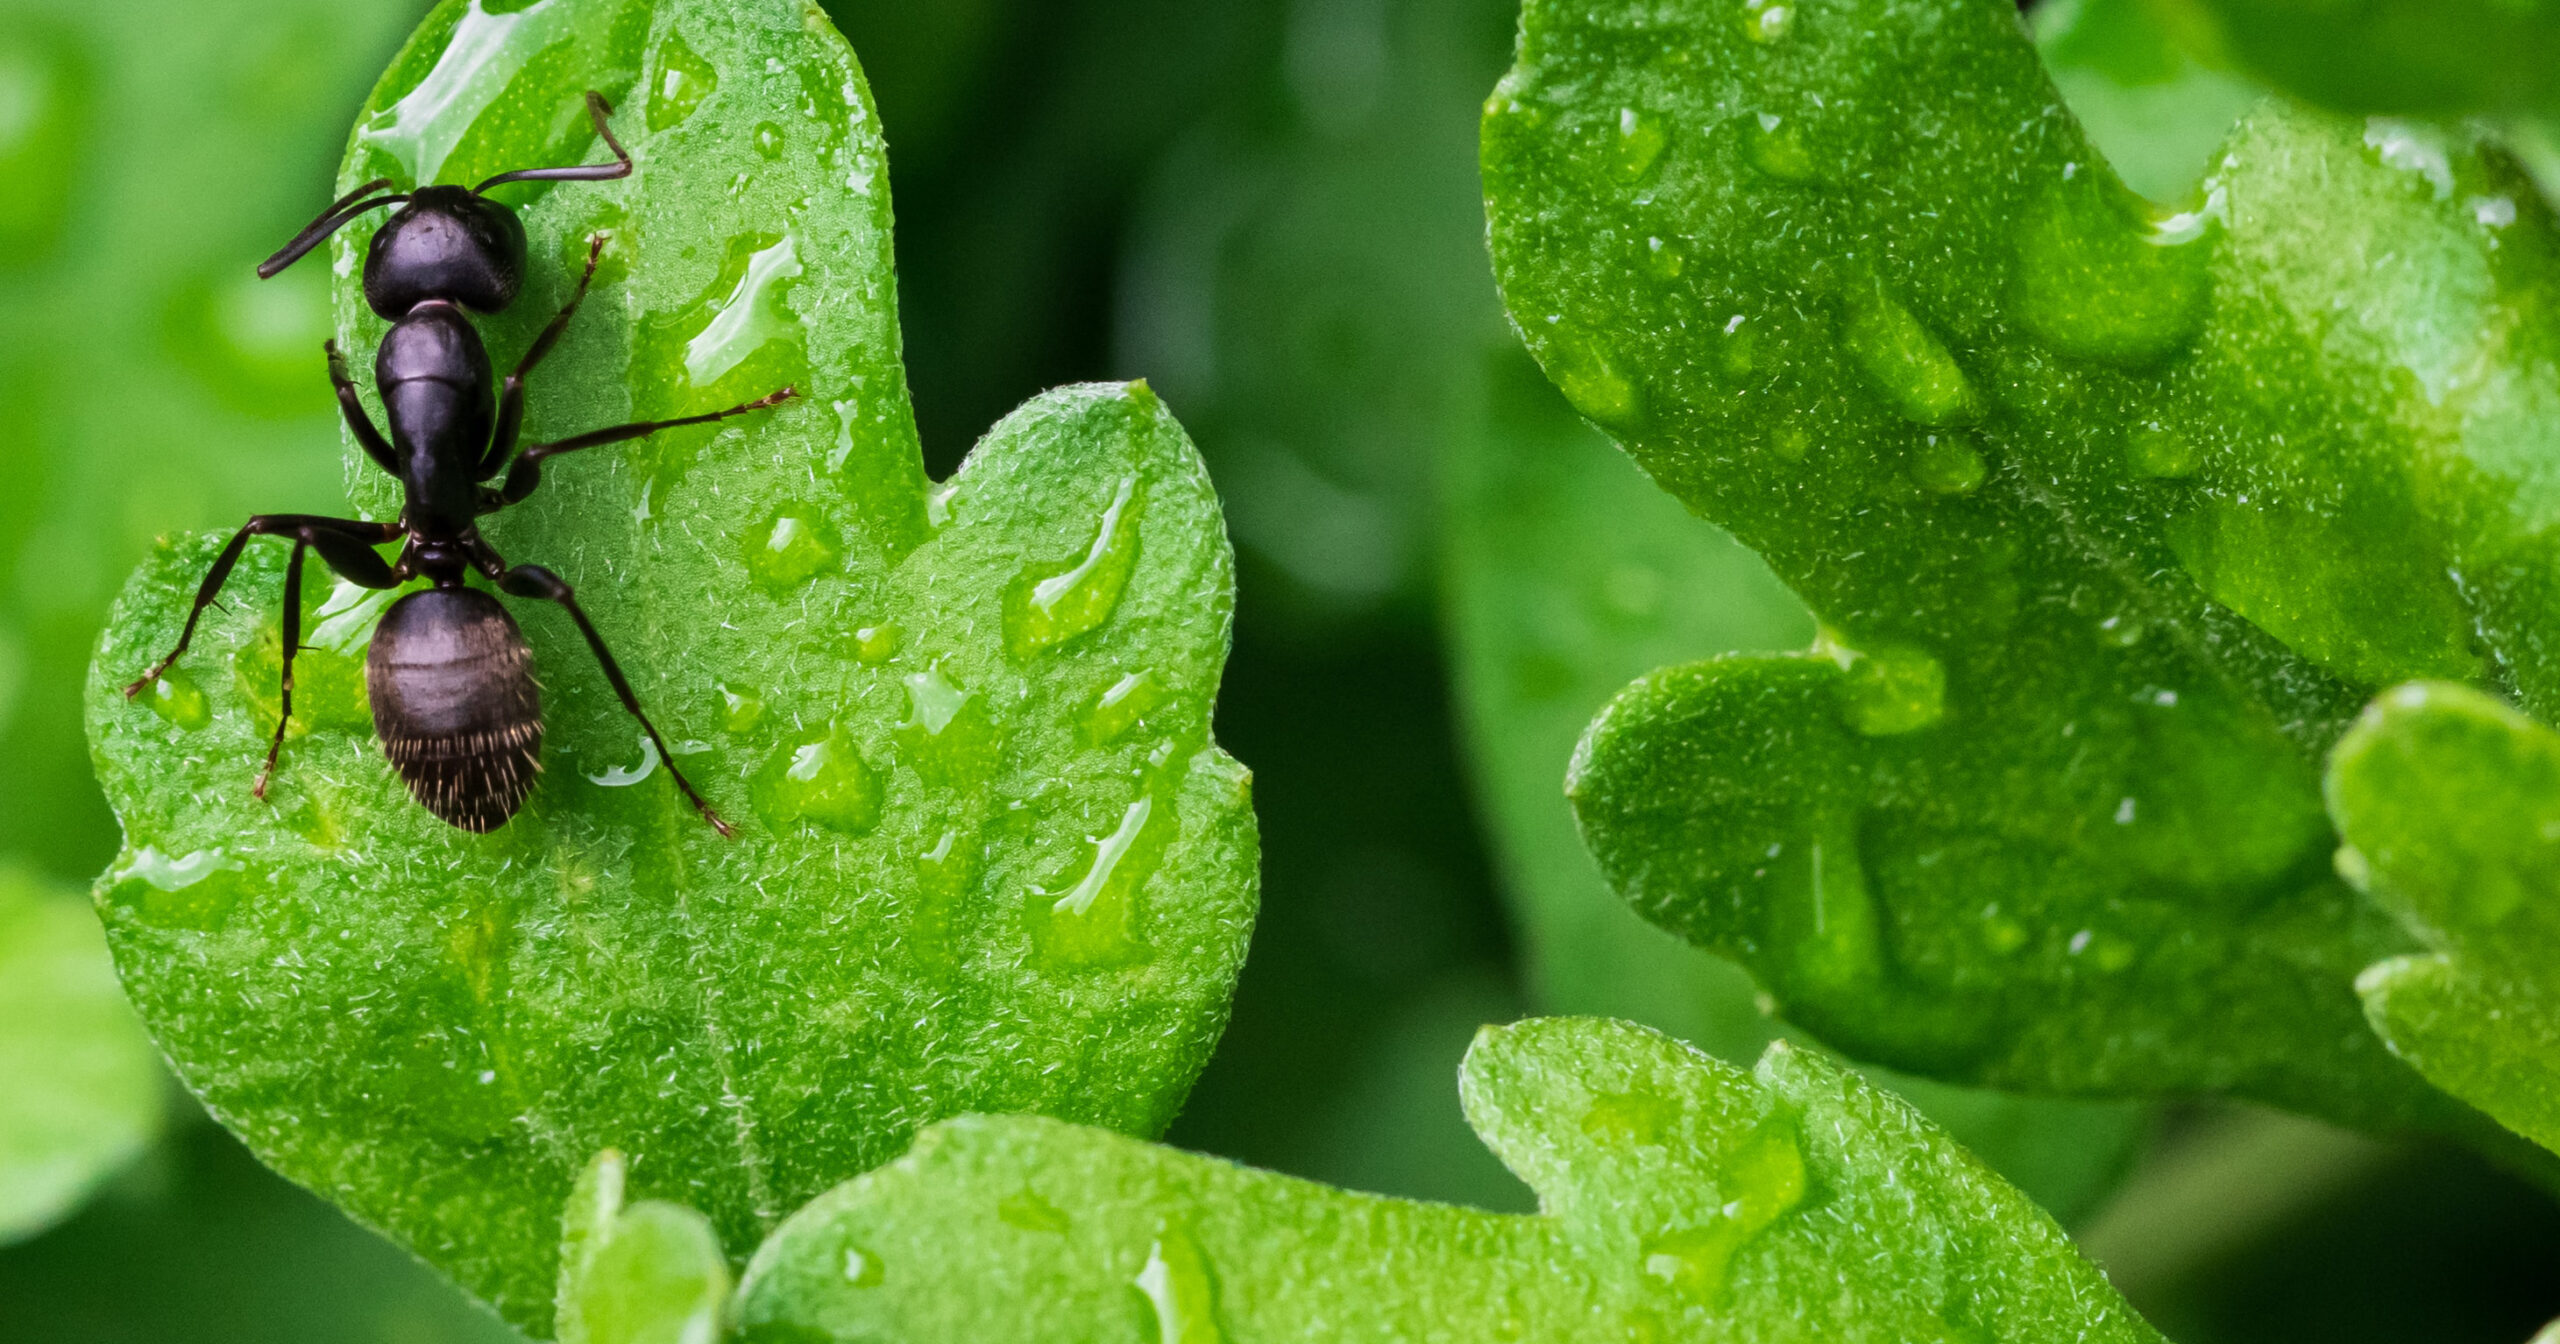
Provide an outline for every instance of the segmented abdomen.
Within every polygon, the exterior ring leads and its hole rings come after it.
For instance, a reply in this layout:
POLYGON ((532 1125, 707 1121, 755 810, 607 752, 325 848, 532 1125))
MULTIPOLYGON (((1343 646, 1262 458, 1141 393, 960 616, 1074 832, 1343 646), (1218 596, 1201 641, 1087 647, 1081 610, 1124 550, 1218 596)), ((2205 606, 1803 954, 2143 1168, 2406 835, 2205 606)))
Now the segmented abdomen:
POLYGON ((476 590, 456 588, 419 591, 394 602, 374 632, 367 660, 367 679, 377 737, 414 798, 439 818, 468 831, 486 833, 506 823, 522 805, 538 773, 542 733, 540 697, 529 648, 515 622, 494 597, 476 590))

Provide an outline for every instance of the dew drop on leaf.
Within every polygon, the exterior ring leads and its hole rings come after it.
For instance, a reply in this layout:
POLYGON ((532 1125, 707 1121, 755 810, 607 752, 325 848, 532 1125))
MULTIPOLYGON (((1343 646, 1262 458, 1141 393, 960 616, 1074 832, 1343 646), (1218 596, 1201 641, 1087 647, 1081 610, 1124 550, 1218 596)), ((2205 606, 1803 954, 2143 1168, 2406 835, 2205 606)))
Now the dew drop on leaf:
POLYGON ((1906 306, 1878 290, 1853 302, 1841 337, 1859 368, 1895 410, 1909 420, 1925 426, 1946 426, 1972 417, 1974 392, 1954 358, 1932 332, 1906 306))
POLYGON ((1064 567, 1026 569, 1007 589, 1004 610, 1006 651, 1020 660, 1097 628, 1109 618, 1136 565, 1139 549, 1139 519, 1144 504, 1136 476, 1122 477, 1098 524, 1095 534, 1082 555, 1064 567))
POLYGON ((1808 185, 1818 183, 1822 176, 1816 160, 1806 144, 1800 122, 1777 114, 1762 112, 1750 117, 1744 130, 1747 161, 1759 172, 1783 182, 1808 185))
POLYGON ((2210 291, 2209 262, 2215 214, 2208 210, 2154 220, 2144 202, 2103 174, 2078 174, 2051 190, 2020 231, 2019 261, 2009 298, 2014 316, 2029 332, 2065 354, 2136 369, 2151 366, 2185 348, 2203 326, 2210 291))
POLYGON ((781 830, 806 821, 848 834, 865 834, 879 822, 884 797, 875 772, 864 762, 856 746, 832 727, 825 735, 780 747, 754 779, 751 792, 756 811, 773 828, 781 830))
POLYGON ((203 730, 211 721, 209 701, 205 693, 183 669, 172 667, 146 689, 141 696, 156 714, 182 730, 191 732, 203 730))
POLYGON ((853 651, 858 661, 869 666, 879 666, 891 660, 902 646, 903 638, 901 627, 892 621, 859 627, 853 631, 853 651))
POLYGON ((1089 839, 1090 853, 1075 867, 1073 879, 1053 889, 1034 886, 1026 899, 1026 921, 1041 961, 1055 969, 1096 969, 1127 965, 1145 958, 1149 951, 1137 936, 1137 895, 1152 867, 1161 838, 1147 845, 1149 824, 1160 807, 1156 799, 1143 791, 1121 814, 1111 833, 1089 839))
POLYGON ((109 875, 108 905, 129 912, 145 924, 161 928, 211 932, 221 930, 238 900, 251 886, 244 861, 220 848, 201 849, 173 858, 148 845, 128 855, 109 875))
POLYGON ((1722 1201, 1709 1220, 1646 1240, 1641 1250, 1644 1272, 1692 1301, 1711 1307, 1721 1305, 1732 1259, 1742 1247, 1796 1207, 1804 1197, 1806 1185, 1804 1154, 1792 1123, 1774 1119, 1755 1129, 1730 1155, 1717 1173, 1716 1196, 1722 1201))
POLYGON ((1659 159, 1668 141, 1660 119, 1639 109, 1630 107, 1620 109, 1608 160, 1611 175, 1623 183, 1633 183, 1641 179, 1659 159))
POLYGON ((1948 432, 1928 435, 1914 456, 1910 474, 1922 489, 1937 495, 1958 496, 1971 494, 1981 486, 1987 474, 1986 464, 1981 454, 1962 433, 1948 432))
POLYGON ((1082 717, 1080 724, 1085 741, 1097 745, 1114 742, 1170 698, 1170 692, 1148 672, 1140 671, 1124 675, 1103 691, 1082 717))
POLYGON ((1216 1321, 1210 1270, 1205 1256, 1188 1231, 1169 1222, 1160 1232, 1133 1283, 1151 1306, 1155 1320, 1157 1344, 1222 1344, 1223 1336, 1216 1321))
POLYGON ((1746 0, 1743 8, 1742 29, 1747 38, 1763 44, 1774 44, 1786 38, 1792 30, 1796 16, 1794 0, 1746 0))
POLYGON ((717 70, 690 47, 680 35, 671 35, 658 54, 658 70, 649 87, 646 114, 647 127, 654 133, 669 130, 685 121, 717 88, 717 70))
POLYGON ((749 532, 744 553, 747 570, 756 583, 777 596, 787 595, 835 566, 841 556, 831 530, 814 507, 795 505, 776 513, 770 520, 749 532))

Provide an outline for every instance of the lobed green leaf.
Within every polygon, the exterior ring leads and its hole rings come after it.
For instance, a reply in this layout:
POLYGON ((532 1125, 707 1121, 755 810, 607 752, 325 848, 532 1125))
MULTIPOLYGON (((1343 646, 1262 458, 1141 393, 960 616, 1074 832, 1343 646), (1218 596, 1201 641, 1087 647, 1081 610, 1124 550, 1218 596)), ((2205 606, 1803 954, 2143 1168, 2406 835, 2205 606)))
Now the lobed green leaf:
MULTIPOLYGON (((504 369, 563 302, 593 234, 608 238, 595 291, 529 386, 528 441, 739 402, 788 383, 803 396, 775 412, 552 461, 541 494, 486 524, 496 548, 569 579, 693 778, 743 833, 723 841, 685 807, 560 612, 520 611, 546 687, 545 773, 523 816, 486 838, 449 829, 410 802, 371 739, 360 662, 381 597, 314 592, 290 735, 269 801, 248 792, 274 716, 281 545, 255 545, 165 695, 128 703, 115 690, 170 643, 219 536, 174 538, 133 579, 100 646, 88 689, 94 749, 128 847, 97 893, 126 983, 184 1078, 265 1160, 398 1239, 537 1334, 553 1314, 555 1210, 592 1152, 628 1151, 634 1193, 699 1207, 729 1245, 748 1246, 812 1194, 896 1154, 920 1124, 959 1111, 1033 1111, 1149 1135, 1165 1126, 1219 1033, 1254 911, 1255 837, 1245 772, 1209 742, 1209 714, 1229 636, 1233 567, 1211 486, 1182 430, 1144 384, 1064 388, 1008 417, 948 483, 924 477, 898 358, 885 157, 855 59, 817 11, 782 0, 740 5, 554 0, 502 8, 449 0, 387 73, 357 130, 343 176, 472 181, 501 168, 599 158, 578 94, 606 91, 639 170, 627 183, 515 189, 536 261, 524 297, 483 327, 504 369)), ((336 244, 342 342, 368 352, 381 332, 355 290, 370 219, 336 244)), ((356 506, 390 517, 397 489, 349 451, 356 506)))
POLYGON ((607 1148, 593 1158, 572 1189, 563 1221, 556 1319, 560 1344, 712 1344, 719 1339, 732 1282, 716 1233, 698 1211, 662 1200, 625 1204, 629 1165, 621 1152, 607 1148))
POLYGON ((1591 729, 1571 785, 1585 833, 1614 885, 1651 918, 1744 962, 1794 1019, 1850 1053, 1950 1079, 2065 1093, 2229 1091, 2360 1124, 2495 1132, 2427 1088, 2361 1029, 2350 985, 2360 967, 2409 947, 2404 934, 2334 878, 2317 764, 2371 691, 2412 675, 2494 679, 2547 704, 2559 664, 2540 656, 2553 603, 2536 445, 2551 417, 2553 221, 2510 160, 2474 144, 2269 105, 2235 132, 2196 210, 2155 213, 2119 185, 2056 97, 2010 7, 1990 0, 1816 0, 1803 4, 1531 0, 1517 64, 1486 108, 1484 159, 1496 262, 1515 321, 1552 379, 1665 487, 1761 553, 1823 623, 1810 653, 1698 663, 1640 680, 1591 729))
POLYGON ((94 921, 73 892, 61 891, 12 866, 0 866, 0 1081, 0 1246, 34 1235, 77 1208, 100 1181, 137 1156, 158 1135, 164 1115, 163 1073, 156 1053, 124 998, 94 921))
POLYGON ((2340 864, 2371 897, 2401 919, 2429 950, 2376 963, 2356 983, 2374 1028, 2391 1049, 2434 1083, 2547 1149, 2560 1153, 2560 965, 2560 735, 2488 695, 2457 685, 2414 682, 2379 698, 2335 751, 2327 778, 2328 804, 2346 843, 2340 864))
POLYGON ((1156 1339, 1872 1340, 2157 1339, 2047 1218, 1899 1101, 1815 1055, 1775 1044, 1749 1074, 1629 1023, 1551 1018, 1482 1032, 1460 1082, 1470 1120, 1491 1148, 1541 1195, 1540 1215, 1501 1215, 1340 1191, 1035 1117, 966 1117, 928 1128, 907 1157, 824 1195, 759 1250, 742 1283, 736 1315, 744 1339, 794 1344, 888 1338, 910 1341, 1156 1339))

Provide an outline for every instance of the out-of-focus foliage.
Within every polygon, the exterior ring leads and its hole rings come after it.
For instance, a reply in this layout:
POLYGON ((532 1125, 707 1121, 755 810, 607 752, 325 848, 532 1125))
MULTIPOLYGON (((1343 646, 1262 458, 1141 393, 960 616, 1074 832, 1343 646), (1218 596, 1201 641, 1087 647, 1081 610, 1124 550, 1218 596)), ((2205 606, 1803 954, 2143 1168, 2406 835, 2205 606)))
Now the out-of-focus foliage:
POLYGON ((75 892, 14 869, 0 868, 0 1245, 38 1232, 74 1208, 98 1181, 135 1157, 159 1130, 164 1107, 164 1076, 156 1054, 125 1000, 92 916, 75 892))
POLYGON ((2432 951, 2375 964, 2357 982, 2375 1029, 2395 1052, 2436 1084, 2546 1148, 2560 1152, 2560 865, 2560 735, 2480 692, 2456 685, 2418 683, 2393 690, 2374 704, 2332 757, 2327 784, 2329 806, 2347 846, 2340 864, 2365 892, 2407 923, 2432 951))
POLYGON ((2153 216, 2115 182, 2057 99, 2007 8, 1968 0, 1802 5, 1745 22, 1702 0, 1670 10, 1531 4, 1520 64, 1487 109, 1485 152, 1498 272, 1530 345, 1577 408, 1611 428, 1660 481, 1761 551, 1827 623, 1812 656, 1703 663, 1640 681, 1595 728, 1577 768, 1578 808, 1604 870, 1650 916, 1744 960, 1797 1020, 1842 1049, 1951 1079, 2063 1092, 2234 1090, 2357 1122, 2486 1132, 2358 1032, 2349 980, 2403 939, 2331 875, 2315 765, 2367 688, 2426 670, 2542 681, 2533 542, 2484 503, 2518 486, 2502 445, 2534 424, 2550 220, 2503 162, 2446 146, 2442 186, 2393 146, 2311 114, 2265 112, 2234 139, 2206 210, 2153 216), (2424 448, 2445 460, 2446 493, 2417 489, 2397 468, 2424 448), (2447 424, 2424 389, 2434 371, 2471 418, 2447 424), (2440 371, 2441 334, 2478 358, 2440 371))
POLYGON ((608 1148, 592 1159, 573 1187, 563 1216, 555 1319, 559 1344, 713 1344, 721 1333, 732 1280, 715 1230, 699 1211, 662 1200, 625 1205, 628 1163, 623 1153, 608 1148))
POLYGON ((2443 118, 2560 113, 2560 5, 2546 0, 2140 0, 2193 49, 2219 62, 2243 67, 2300 99, 2344 112, 2443 118))
POLYGON ((2032 1338, 2156 1341, 2045 1215, 1894 1098, 1817 1056, 1777 1044, 1749 1074, 1651 1032, 1607 1020, 1545 1019, 1484 1031, 1467 1057, 1461 1085, 1470 1121, 1496 1153, 1541 1195, 1541 1215, 1512 1216, 1354 1195, 1030 1117, 971 1117, 929 1129, 906 1158, 830 1193, 792 1220, 758 1253, 740 1290, 737 1318, 747 1339, 941 1341, 1155 1339, 1428 1338, 1909 1341, 2032 1338))
POLYGON ((2075 117, 2127 186, 2154 202, 2185 203, 2232 127, 2263 94, 2257 86, 2219 66, 2208 65, 2180 42, 2159 11, 2161 0, 2046 0, 2030 13, 2037 43, 2048 73, 2075 117))
MULTIPOLYGON (((612 267, 529 388, 528 438, 727 405, 791 384, 803 398, 767 415, 550 464, 550 489, 488 525, 496 546, 575 582, 691 774, 743 827, 733 843, 691 814, 564 619, 528 618, 548 689, 547 773, 523 817, 486 839, 453 830, 413 805, 373 746, 357 668, 369 603, 316 630, 298 667, 298 720, 269 800, 245 791, 268 732, 278 548, 262 547, 179 669, 184 694, 129 704, 115 689, 175 638, 217 534, 167 548, 136 580, 102 644, 93 692, 101 770, 129 834, 100 896, 129 986, 190 1084, 266 1158, 385 1230, 536 1331, 553 1297, 551 1214, 593 1147, 623 1143, 643 1190, 680 1194, 744 1246, 813 1193, 894 1155, 921 1122, 963 1110, 1028 1111, 1159 1133, 1217 1038, 1251 919, 1256 854, 1244 773, 1207 738, 1232 596, 1216 501, 1183 432, 1144 385, 1061 389, 1007 420, 949 483, 925 480, 902 393, 878 123, 842 41, 789 3, 750 8, 556 1, 494 14, 461 0, 430 16, 359 122, 345 177, 457 181, 598 153, 576 113, 583 88, 620 98, 638 173, 627 185, 549 191, 521 207, 541 273, 491 331, 502 366, 550 317, 599 231, 612 267)), ((345 344, 371 349, 382 330, 355 292, 363 232, 339 240, 345 344)), ((391 517, 397 489, 352 450, 359 505, 391 517)))

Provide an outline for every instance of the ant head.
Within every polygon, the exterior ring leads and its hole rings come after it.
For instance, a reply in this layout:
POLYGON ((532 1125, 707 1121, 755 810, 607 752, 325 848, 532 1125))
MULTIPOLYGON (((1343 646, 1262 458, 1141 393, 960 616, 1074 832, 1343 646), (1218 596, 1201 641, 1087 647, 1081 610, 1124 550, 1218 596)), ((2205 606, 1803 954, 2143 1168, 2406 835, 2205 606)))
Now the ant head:
POLYGON ((527 241, 522 225, 512 210, 459 185, 421 187, 371 238, 362 282, 369 306, 386 320, 396 319, 426 299, 448 299, 483 314, 502 310, 516 298, 526 267, 527 241))

